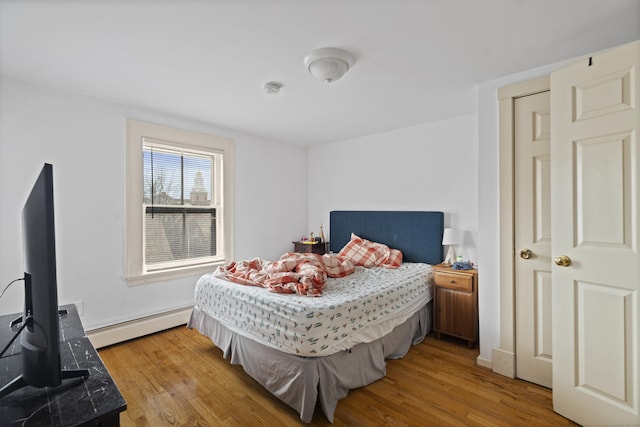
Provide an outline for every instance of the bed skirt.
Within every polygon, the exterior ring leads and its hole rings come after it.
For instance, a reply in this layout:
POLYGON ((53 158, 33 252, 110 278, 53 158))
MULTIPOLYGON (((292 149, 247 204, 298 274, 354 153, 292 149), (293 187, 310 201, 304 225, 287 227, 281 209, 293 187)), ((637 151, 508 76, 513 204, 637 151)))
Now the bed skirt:
POLYGON ((319 400, 323 412, 329 421, 333 422, 335 409, 339 400, 347 396, 349 390, 364 386, 384 377, 386 373, 386 359, 398 359, 406 355, 412 345, 422 342, 431 329, 431 301, 406 321, 395 328, 387 335, 370 343, 357 344, 352 349, 321 357, 302 357, 280 351, 234 332, 222 325, 195 306, 187 327, 195 329, 212 340, 223 352, 223 357, 233 364, 240 364, 249 375, 275 396, 296 410, 303 422, 308 423, 312 420, 316 404, 319 400))

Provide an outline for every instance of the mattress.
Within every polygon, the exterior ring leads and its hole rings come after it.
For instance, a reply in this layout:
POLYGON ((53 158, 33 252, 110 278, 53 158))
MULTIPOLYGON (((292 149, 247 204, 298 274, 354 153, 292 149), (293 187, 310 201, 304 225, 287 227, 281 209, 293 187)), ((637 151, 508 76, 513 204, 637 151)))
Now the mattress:
POLYGON ((195 292, 195 306, 210 316, 232 331, 265 345, 290 354, 313 357, 330 355, 350 348, 359 343, 372 342, 391 332, 393 328, 404 322, 431 300, 433 276, 431 265, 420 263, 403 263, 398 269, 391 269, 379 267, 369 268, 357 267, 355 273, 343 278, 328 278, 321 297, 314 297, 272 293, 263 288, 237 284, 206 274, 198 280, 195 292))

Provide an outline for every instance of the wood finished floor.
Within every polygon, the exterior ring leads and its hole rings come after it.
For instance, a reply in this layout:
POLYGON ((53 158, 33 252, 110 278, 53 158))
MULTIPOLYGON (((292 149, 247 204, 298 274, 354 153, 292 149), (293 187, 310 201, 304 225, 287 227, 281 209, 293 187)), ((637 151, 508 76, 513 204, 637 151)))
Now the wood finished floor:
MULTIPOLYGON (((386 377, 365 387, 351 391, 347 397, 338 402, 333 426, 556 426, 576 425, 552 411, 551 390, 519 380, 512 380, 477 366, 475 362, 478 352, 450 339, 438 340, 430 336, 422 343, 413 347, 403 359, 388 361, 386 377)), ((99 353, 127 402, 128 408, 121 416, 121 426, 291 426, 302 425, 296 412, 266 391, 245 373, 241 367, 230 365, 208 338, 184 327, 173 329, 102 349, 99 353)), ((331 426, 317 407, 311 426, 331 426)))

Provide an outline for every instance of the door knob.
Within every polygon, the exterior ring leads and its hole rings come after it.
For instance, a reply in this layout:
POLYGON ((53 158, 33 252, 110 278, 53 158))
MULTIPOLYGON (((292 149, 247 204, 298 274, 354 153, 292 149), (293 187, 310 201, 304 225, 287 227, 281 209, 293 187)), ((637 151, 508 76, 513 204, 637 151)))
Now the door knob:
POLYGON ((571 265, 571 260, 568 256, 564 255, 562 255, 555 258, 554 261, 556 265, 566 267, 571 265))
POLYGON ((529 259, 531 258, 533 254, 531 250, 529 249, 521 249, 519 253, 520 257, 523 259, 529 259))

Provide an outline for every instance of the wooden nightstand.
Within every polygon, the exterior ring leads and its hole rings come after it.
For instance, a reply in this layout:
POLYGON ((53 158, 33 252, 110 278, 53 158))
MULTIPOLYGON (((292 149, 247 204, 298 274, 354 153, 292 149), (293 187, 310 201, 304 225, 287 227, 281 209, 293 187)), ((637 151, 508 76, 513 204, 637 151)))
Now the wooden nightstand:
POLYGON ((324 255, 325 253, 329 252, 329 242, 324 242, 320 243, 310 244, 303 243, 299 241, 296 241, 291 243, 295 244, 294 245, 294 252, 301 253, 315 253, 320 255, 324 255))
POLYGON ((439 340, 441 334, 446 334, 467 340, 468 345, 471 349, 477 344, 478 338, 478 271, 474 269, 470 270, 453 270, 450 266, 436 265, 434 269, 434 311, 433 328, 439 340))

